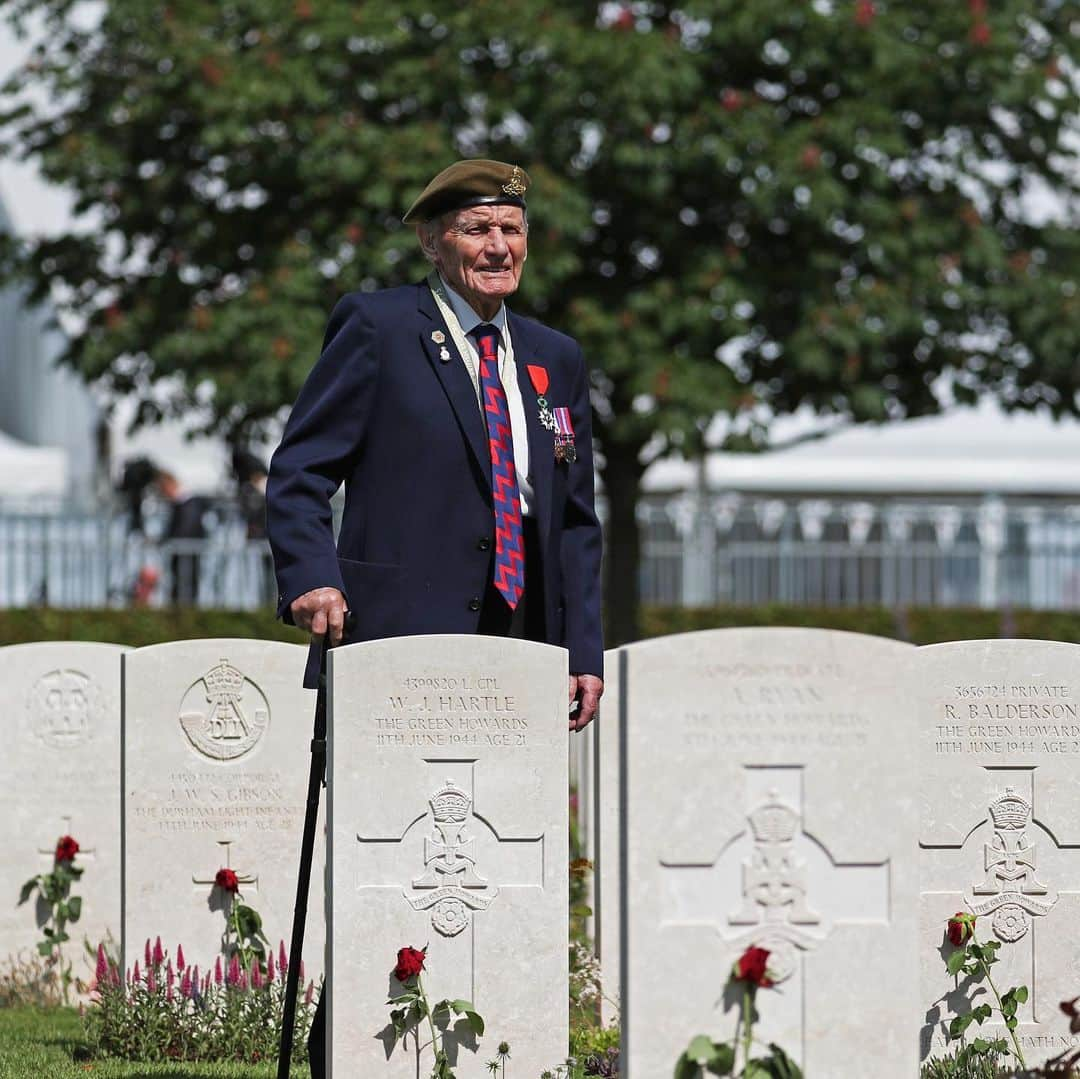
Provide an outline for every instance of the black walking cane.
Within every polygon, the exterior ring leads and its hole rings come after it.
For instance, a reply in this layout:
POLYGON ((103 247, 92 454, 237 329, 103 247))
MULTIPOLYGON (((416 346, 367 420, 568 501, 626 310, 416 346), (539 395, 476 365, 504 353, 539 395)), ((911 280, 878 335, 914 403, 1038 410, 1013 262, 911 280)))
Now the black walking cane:
MULTIPOLYGON (((290 949, 276 1079, 289 1079, 294 1037, 294 1029, 301 960, 306 924, 307 908, 321 788, 325 777, 327 720, 327 654, 331 646, 329 626, 321 641, 311 641, 304 681, 306 687, 317 686, 307 800, 290 949)), ((351 626, 351 613, 347 612, 345 629, 351 626)))

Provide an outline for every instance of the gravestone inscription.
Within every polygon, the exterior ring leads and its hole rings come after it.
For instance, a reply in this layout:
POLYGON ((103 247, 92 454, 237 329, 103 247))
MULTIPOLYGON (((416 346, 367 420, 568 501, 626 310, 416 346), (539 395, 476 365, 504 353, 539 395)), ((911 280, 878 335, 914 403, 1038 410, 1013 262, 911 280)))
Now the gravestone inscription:
POLYGON ((121 898, 120 819, 120 658, 125 649, 118 645, 80 642, 44 642, 0 648, 0 703, 6 722, 4 781, 0 786, 0 812, 5 822, 5 846, 0 871, 0 957, 36 955, 36 943, 43 939, 41 928, 49 914, 48 905, 32 900, 19 906, 20 887, 32 876, 52 871, 58 838, 70 835, 80 846, 74 864, 85 871, 70 892, 82 900, 80 918, 67 928, 71 940, 65 949, 75 975, 84 979, 93 971, 85 961, 83 940, 94 946, 110 937, 119 938, 121 898))
MULTIPOLYGON (((127 964, 140 954, 145 940, 160 935, 171 950, 181 943, 190 961, 207 964, 220 952, 233 904, 241 901, 257 909, 272 945, 290 936, 304 815, 314 693, 301 687, 307 650, 299 645, 249 640, 194 640, 158 645, 129 652, 124 661, 124 856, 125 876, 124 945, 127 964), (236 898, 215 881, 221 868, 233 871, 240 894, 236 898)), ((323 933, 319 918, 310 918, 304 953, 309 978, 322 970, 323 933)), ((310 909, 321 909, 324 858, 322 842, 317 842, 310 909)))
MULTIPOLYGON (((942 940, 945 921, 958 910, 976 914, 976 938, 1001 944, 993 976, 1000 991, 1025 984, 1031 996, 1019 1009, 1017 1034, 1028 1065, 1040 1064, 1066 1050, 1080 1047, 1080 1035, 1072 1034, 1058 1004, 1080 994, 1080 936, 1076 932, 1080 906, 1080 647, 1056 642, 1005 640, 958 642, 920 649, 919 693, 921 798, 920 846, 922 994, 925 1017, 920 1048, 924 1057, 945 1051, 948 1021, 970 1009, 972 986, 947 975, 942 958, 952 949, 942 940)), ((983 1029, 1004 1037, 1001 1023, 983 1029)))
MULTIPOLYGON (((567 978, 568 803, 566 653, 543 644, 483 637, 432 636, 369 642, 331 652, 329 825, 331 840, 329 924, 330 1054, 334 1076, 406 1077, 418 1074, 414 1041, 390 1050, 387 999, 403 990, 392 974, 397 948, 428 946, 424 983, 431 1003, 443 998, 471 1000, 487 1024, 480 1043, 451 1030, 448 1049, 459 1079, 481 1079, 500 1042, 510 1043, 513 1071, 534 1076, 565 1061, 568 1037, 567 978)), ((421 1057, 430 1069, 431 1049, 421 1057)))
POLYGON ((751 629, 694 633, 630 645, 620 655, 621 732, 625 782, 622 969, 623 1075, 634 1079, 670 1074, 680 1053, 697 1034, 730 1041, 735 1029, 737 996, 724 992, 733 964, 748 946, 766 947, 776 987, 757 993, 760 1043, 777 1042, 809 1075, 846 1075, 872 1066, 877 1076, 907 1079, 916 1071, 912 1017, 896 1002, 912 999, 918 988, 915 949, 916 780, 913 722, 896 687, 906 685, 914 649, 899 642, 823 630, 751 629))

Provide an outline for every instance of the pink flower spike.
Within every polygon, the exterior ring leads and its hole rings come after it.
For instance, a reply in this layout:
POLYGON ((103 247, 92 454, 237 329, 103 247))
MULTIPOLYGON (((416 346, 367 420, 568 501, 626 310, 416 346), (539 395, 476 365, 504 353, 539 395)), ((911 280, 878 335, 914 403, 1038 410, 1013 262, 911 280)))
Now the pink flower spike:
POLYGON ((180 980, 180 995, 186 999, 191 997, 191 972, 185 969, 180 980))
POLYGON ((148 967, 145 973, 146 984, 147 988, 150 993, 155 993, 157 988, 154 967, 148 967))
POLYGON ((120 985, 120 978, 118 968, 114 965, 110 964, 109 973, 109 981, 112 986, 116 987, 120 985))
POLYGON ((161 965, 165 959, 160 936, 157 936, 154 943, 152 956, 155 968, 161 965))
POLYGON ((148 968, 152 965, 152 950, 150 938, 147 938, 144 948, 144 966, 148 968))
POLYGON ((175 980, 175 972, 171 960, 168 960, 166 967, 166 983, 169 989, 171 989, 175 980))
POLYGON ((303 984, 305 980, 305 966, 302 958, 300 962, 299 973, 299 983, 303 984))
POLYGON ((182 945, 178 945, 177 950, 176 965, 176 969, 181 972, 185 971, 186 964, 184 955, 182 945))
POLYGON ((214 974, 214 983, 220 985, 223 979, 221 957, 219 956, 215 959, 214 974))
MULTIPOLYGON (((193 986, 193 991, 197 990, 201 987, 200 974, 197 963, 193 968, 187 968, 191 975, 193 986)), ((207 980, 209 980, 209 975, 207 975, 207 980)))
POLYGON ((289 964, 288 955, 286 951, 284 942, 282 939, 279 944, 279 949, 278 964, 282 978, 287 975, 289 964))
POLYGON ((137 985, 141 980, 141 974, 138 960, 136 960, 131 977, 132 984, 137 985))
POLYGON ((313 982, 309 982, 305 994, 305 1003, 308 1005, 312 1004, 314 995, 314 986, 313 982))
POLYGON ((99 986, 105 983, 108 973, 108 963, 103 943, 99 943, 96 960, 95 977, 96 981, 99 986))
POLYGON ((251 967, 250 976, 252 988, 257 989, 262 988, 263 981, 257 957, 253 957, 251 967))
POLYGON ((275 966, 273 953, 270 951, 267 956, 267 962, 266 979, 268 984, 274 982, 275 972, 275 966))
POLYGON ((172 984, 167 985, 166 992, 166 1001, 171 1002, 174 998, 174 992, 172 984))
POLYGON ((227 984, 236 985, 240 982, 241 971, 238 954, 234 953, 228 965, 227 984))

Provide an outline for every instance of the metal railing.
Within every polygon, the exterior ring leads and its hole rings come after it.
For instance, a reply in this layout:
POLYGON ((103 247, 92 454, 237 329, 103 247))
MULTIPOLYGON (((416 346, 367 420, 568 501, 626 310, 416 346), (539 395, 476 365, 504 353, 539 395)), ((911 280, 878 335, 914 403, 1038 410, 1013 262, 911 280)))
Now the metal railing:
POLYGON ((769 603, 828 606, 952 606, 1080 609, 1080 505, 1066 500, 1006 500, 995 497, 935 501, 900 498, 861 500, 681 493, 674 496, 649 496, 638 508, 643 537, 642 591, 645 602, 693 606, 723 603, 751 605, 769 603))
MULTIPOLYGON (((783 498, 683 492, 671 495, 649 495, 638 505, 643 544, 641 587, 644 602, 695 606, 722 603, 753 605, 769 603, 828 606, 955 606, 1080 609, 1080 503, 1058 500, 954 499, 950 500, 783 498)), ((244 521, 234 506, 222 501, 208 515, 207 539, 163 541, 160 516, 150 515, 145 532, 133 531, 125 513, 0 511, 0 607, 122 607, 138 601, 156 607, 175 602, 206 607, 249 609, 274 604, 276 593, 269 550, 264 540, 249 539, 244 521)))
POLYGON ((244 610, 274 604, 276 596, 270 553, 265 540, 249 540, 245 523, 225 503, 213 509, 206 539, 164 540, 152 520, 145 533, 132 530, 126 513, 0 513, 0 607, 45 606, 63 608, 125 607, 136 603, 158 607, 173 603, 244 610))

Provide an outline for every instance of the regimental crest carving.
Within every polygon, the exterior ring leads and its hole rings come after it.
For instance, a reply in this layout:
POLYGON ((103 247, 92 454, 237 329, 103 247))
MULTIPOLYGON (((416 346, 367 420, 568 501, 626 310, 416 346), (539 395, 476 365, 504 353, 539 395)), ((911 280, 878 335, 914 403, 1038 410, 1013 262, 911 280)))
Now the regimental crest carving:
POLYGON ((105 716, 108 705, 104 693, 87 674, 71 669, 57 669, 42 675, 30 689, 27 702, 30 728, 36 738, 49 747, 62 750, 80 747, 88 743, 95 735, 105 716))
POLYGON ((795 971, 798 950, 807 950, 825 938, 828 929, 820 915, 811 908, 807 893, 806 865, 795 853, 795 841, 802 831, 801 813, 781 801, 776 791, 770 791, 765 801, 751 811, 747 818, 754 842, 751 854, 742 864, 742 906, 728 917, 728 925, 754 927, 744 934, 747 942, 770 950, 770 971, 778 982, 788 977, 795 971))
POLYGON ((1002 795, 989 805, 989 815, 994 831, 992 839, 984 845, 984 879, 972 887, 972 895, 964 898, 971 911, 978 916, 993 916, 991 923, 995 935, 1004 942, 1010 943, 1022 939, 1029 930, 1032 918, 1046 915, 1057 904, 1058 896, 1036 878, 1037 848, 1026 835, 1032 816, 1032 804, 1008 785, 1002 795))
POLYGON ((192 747, 201 754, 215 760, 235 760, 249 753, 259 741, 268 727, 270 716, 268 701, 260 688, 227 660, 223 659, 188 689, 181 703, 179 722, 192 747))
POLYGON ((475 853, 476 841, 468 829, 472 818, 472 797, 450 780, 433 794, 429 802, 432 833, 424 838, 424 872, 412 881, 412 888, 423 893, 417 896, 405 891, 405 897, 414 910, 432 910, 432 926, 443 936, 453 937, 470 925, 470 911, 487 909, 498 894, 498 889, 490 884, 477 870, 475 853))

